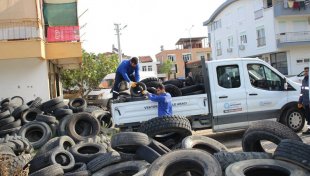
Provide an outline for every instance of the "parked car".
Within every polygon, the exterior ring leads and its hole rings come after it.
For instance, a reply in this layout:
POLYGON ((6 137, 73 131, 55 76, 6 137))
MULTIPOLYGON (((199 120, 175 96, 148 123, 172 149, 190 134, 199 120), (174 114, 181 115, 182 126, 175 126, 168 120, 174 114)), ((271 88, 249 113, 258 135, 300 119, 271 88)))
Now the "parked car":
POLYGON ((302 71, 302 72, 295 76, 289 77, 288 78, 293 81, 301 84, 304 77, 304 71, 302 71))

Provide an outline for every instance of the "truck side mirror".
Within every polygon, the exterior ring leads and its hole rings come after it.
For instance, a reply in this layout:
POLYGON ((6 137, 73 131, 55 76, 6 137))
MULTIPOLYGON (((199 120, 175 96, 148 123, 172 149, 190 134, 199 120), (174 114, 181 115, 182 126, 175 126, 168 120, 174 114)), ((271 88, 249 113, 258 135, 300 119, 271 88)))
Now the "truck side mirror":
POLYGON ((288 85, 287 80, 288 79, 284 78, 284 85, 283 86, 284 90, 287 90, 288 89, 288 85))

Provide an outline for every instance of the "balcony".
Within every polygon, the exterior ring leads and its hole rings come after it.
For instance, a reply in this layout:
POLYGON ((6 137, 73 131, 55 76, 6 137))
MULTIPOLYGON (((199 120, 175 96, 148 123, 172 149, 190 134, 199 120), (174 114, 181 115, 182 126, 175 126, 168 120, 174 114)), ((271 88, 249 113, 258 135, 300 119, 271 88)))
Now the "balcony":
POLYGON ((284 2, 282 1, 281 3, 281 1, 274 5, 274 17, 289 16, 301 16, 310 15, 310 5, 305 5, 305 7, 297 8, 285 8, 284 6, 284 2))
POLYGON ((301 45, 310 44, 310 31, 303 31, 299 32, 289 32, 277 34, 277 47, 280 48, 288 46, 294 46, 301 45))

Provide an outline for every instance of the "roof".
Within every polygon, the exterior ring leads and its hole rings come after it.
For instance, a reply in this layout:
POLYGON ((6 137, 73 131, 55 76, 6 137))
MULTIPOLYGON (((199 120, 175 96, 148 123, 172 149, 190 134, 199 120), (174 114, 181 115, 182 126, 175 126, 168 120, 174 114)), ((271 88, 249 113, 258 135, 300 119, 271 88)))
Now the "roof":
POLYGON ((206 38, 207 37, 193 37, 191 38, 181 38, 177 41, 176 45, 181 45, 185 42, 190 42, 190 41, 194 43, 195 42, 200 41, 206 38))
POLYGON ((153 62, 153 59, 149 56, 139 56, 139 62, 143 63, 152 62, 153 62))
POLYGON ((217 8, 208 20, 203 23, 203 26, 207 26, 209 23, 213 22, 216 17, 227 7, 231 4, 239 0, 226 0, 221 6, 217 8))

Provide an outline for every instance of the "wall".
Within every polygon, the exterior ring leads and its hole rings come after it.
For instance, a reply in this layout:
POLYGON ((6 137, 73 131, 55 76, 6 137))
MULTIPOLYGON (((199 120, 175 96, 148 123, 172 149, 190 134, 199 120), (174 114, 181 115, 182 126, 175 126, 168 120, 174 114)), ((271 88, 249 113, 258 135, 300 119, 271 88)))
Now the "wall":
POLYGON ((0 99, 15 96, 22 96, 26 102, 34 99, 37 97, 41 97, 46 102, 49 98, 48 73, 47 61, 42 60, 37 58, 30 58, 28 59, 18 59, 0 60, 0 69, 2 74, 0 74, 0 99))
POLYGON ((304 67, 309 67, 309 62, 307 62, 297 63, 297 59, 298 60, 310 59, 309 50, 309 46, 299 46, 295 47, 291 47, 289 48, 287 53, 288 57, 288 65, 289 73, 290 75, 294 75, 299 74, 302 70, 303 72, 304 67))
POLYGON ((148 62, 146 63, 139 63, 140 69, 140 74, 141 80, 145 77, 157 77, 157 71, 156 62, 148 62), (142 67, 145 66, 146 66, 147 71, 142 71, 142 67), (148 71, 148 66, 152 66, 152 71, 148 71))

